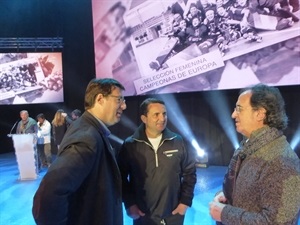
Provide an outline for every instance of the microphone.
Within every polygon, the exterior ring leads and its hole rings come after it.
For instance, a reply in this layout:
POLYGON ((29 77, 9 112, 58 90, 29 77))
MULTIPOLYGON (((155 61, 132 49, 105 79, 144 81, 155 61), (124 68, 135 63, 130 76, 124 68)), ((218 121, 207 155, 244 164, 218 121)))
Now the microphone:
POLYGON ((9 134, 6 136, 11 137, 11 134, 13 130, 19 121, 20 120, 17 120, 12 127, 9 134))

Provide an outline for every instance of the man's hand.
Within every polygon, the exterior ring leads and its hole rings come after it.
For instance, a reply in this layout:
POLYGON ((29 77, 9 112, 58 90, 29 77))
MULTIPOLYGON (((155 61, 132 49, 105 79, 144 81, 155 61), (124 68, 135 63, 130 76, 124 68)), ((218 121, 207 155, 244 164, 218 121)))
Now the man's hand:
POLYGON ((211 217, 216 221, 222 222, 221 221, 221 214, 223 209, 226 205, 222 203, 214 201, 213 201, 209 203, 209 208, 211 217))
POLYGON ((133 220, 137 219, 141 216, 143 216, 146 214, 144 213, 139 209, 137 205, 133 205, 131 206, 127 209, 126 208, 127 215, 133 219, 133 220))
POLYGON ((173 216, 174 215, 177 214, 177 213, 181 215, 185 215, 186 211, 188 207, 188 206, 181 203, 177 206, 177 208, 172 211, 173 216))
POLYGON ((226 197, 225 197, 223 192, 218 193, 214 198, 213 201, 221 203, 226 203, 227 201, 226 197))

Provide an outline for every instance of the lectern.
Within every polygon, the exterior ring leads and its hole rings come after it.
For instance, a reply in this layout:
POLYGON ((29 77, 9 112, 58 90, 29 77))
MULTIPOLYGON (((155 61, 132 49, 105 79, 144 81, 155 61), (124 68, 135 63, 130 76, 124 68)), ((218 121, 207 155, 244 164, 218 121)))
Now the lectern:
POLYGON ((38 177, 37 172, 37 168, 35 142, 35 134, 10 134, 9 137, 12 137, 15 151, 16 158, 18 166, 20 176, 19 177, 20 180, 30 180, 35 179, 38 177))

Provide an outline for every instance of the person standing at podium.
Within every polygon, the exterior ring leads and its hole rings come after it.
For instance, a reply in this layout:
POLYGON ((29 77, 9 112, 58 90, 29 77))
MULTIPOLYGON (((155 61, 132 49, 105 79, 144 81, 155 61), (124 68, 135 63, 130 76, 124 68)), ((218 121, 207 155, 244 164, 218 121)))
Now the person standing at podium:
POLYGON ((20 110, 20 115, 21 121, 18 123, 16 133, 19 134, 26 134, 31 133, 36 134, 37 132, 37 122, 33 118, 29 117, 29 114, 27 110, 22 110, 21 112, 20 110))
POLYGON ((38 168, 40 169, 41 166, 45 167, 49 167, 50 166, 52 161, 51 144, 51 125, 49 121, 45 119, 45 117, 43 113, 41 113, 37 115, 37 120, 38 120, 37 124, 38 128, 37 137, 37 148, 39 160, 38 161, 38 168))

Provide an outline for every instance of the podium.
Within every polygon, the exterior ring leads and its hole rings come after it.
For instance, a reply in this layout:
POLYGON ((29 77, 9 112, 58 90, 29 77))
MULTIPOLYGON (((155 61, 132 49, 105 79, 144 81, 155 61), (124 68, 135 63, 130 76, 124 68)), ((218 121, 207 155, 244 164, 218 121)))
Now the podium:
POLYGON ((13 141, 14 148, 20 176, 19 177, 20 180, 30 180, 37 179, 38 175, 37 174, 37 163, 36 159, 37 159, 35 143, 36 142, 35 138, 35 134, 10 134, 7 136, 12 137, 13 141))

